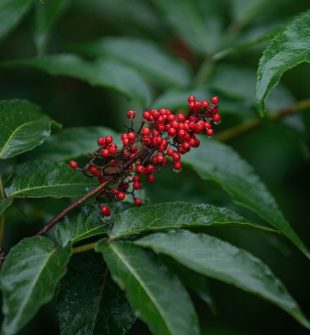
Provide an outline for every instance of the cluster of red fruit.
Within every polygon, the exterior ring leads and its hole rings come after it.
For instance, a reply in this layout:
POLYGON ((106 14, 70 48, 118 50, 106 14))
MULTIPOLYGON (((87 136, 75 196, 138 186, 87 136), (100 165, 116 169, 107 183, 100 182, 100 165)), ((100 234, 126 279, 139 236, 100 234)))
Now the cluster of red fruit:
MULTIPOLYGON (((99 137, 97 142, 99 147, 94 153, 90 154, 90 161, 80 170, 76 161, 70 161, 68 166, 82 171, 86 176, 96 177, 101 184, 105 182, 105 186, 97 197, 98 202, 115 199, 120 201, 125 200, 127 195, 131 195, 135 206, 142 205, 142 200, 136 196, 136 191, 142 188, 143 178, 149 183, 154 183, 156 179, 155 173, 171 163, 175 172, 180 172, 182 168, 181 157, 193 148, 197 148, 200 144, 197 134, 205 133, 210 137, 214 136, 213 124, 219 124, 222 116, 218 113, 219 101, 217 96, 211 97, 211 105, 207 100, 200 101, 191 95, 188 99, 189 115, 172 113, 169 109, 163 108, 159 110, 155 109, 148 110, 143 113, 143 121, 136 121, 136 112, 131 110, 126 113, 131 125, 125 133, 121 134, 122 146, 119 148, 111 136, 99 137)), ((111 216, 111 210, 106 204, 99 207, 103 216, 111 216)))

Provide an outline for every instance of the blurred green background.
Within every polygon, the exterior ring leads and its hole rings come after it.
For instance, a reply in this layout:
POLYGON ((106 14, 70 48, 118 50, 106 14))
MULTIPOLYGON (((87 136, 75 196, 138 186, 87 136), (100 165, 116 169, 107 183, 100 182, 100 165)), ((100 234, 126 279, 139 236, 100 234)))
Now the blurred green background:
MULTIPOLYGON (((44 16, 44 5, 53 7, 52 0, 38 1, 24 17, 22 21, 0 44, 0 61, 29 58, 45 54, 73 53, 82 55, 87 60, 103 57, 128 66, 140 76, 150 92, 151 99, 146 104, 126 97, 108 88, 95 87, 82 80, 67 76, 51 76, 31 68, 17 67, 0 68, 0 99, 27 99, 41 106, 43 111, 66 127, 79 126, 102 125, 122 132, 126 110, 135 108, 138 112, 150 106, 159 98, 166 104, 162 107, 182 109, 183 105, 175 97, 197 92, 198 98, 209 98, 213 94, 219 95, 222 103, 223 122, 218 129, 219 133, 256 116, 255 101, 255 84, 258 61, 272 34, 280 30, 296 15, 310 7, 307 0, 277 0, 273 1, 255 0, 186 0, 129 0, 65 0, 59 13, 57 7, 61 1, 55 1, 57 15, 48 17, 50 24, 47 28, 40 26, 40 17, 44 16), (184 76, 175 77, 173 72, 167 82, 164 74, 173 69, 162 67, 163 74, 157 78, 153 73, 145 70, 145 64, 154 62, 152 56, 135 47, 136 38, 146 43, 151 43, 184 69, 184 76), (120 50, 110 45, 98 54, 92 53, 85 43, 107 37, 114 41, 120 41, 120 50)), ((274 195, 282 211, 305 242, 309 247, 310 172, 309 160, 310 130, 310 111, 305 112, 276 122, 262 120, 261 126, 228 142, 251 164, 274 195)), ((224 284, 209 280, 217 311, 215 315, 200 302, 195 300, 202 323, 203 334, 219 335, 224 334, 234 335, 279 334, 301 335, 308 333, 285 313, 270 304, 224 284)), ((266 262, 283 281, 306 313, 310 317, 310 268, 307 259, 287 241, 258 231, 244 231, 237 229, 212 228, 210 232, 252 252, 266 262)), ((150 201, 186 200, 227 206, 259 222, 257 217, 233 204, 225 193, 215 184, 201 181, 194 172, 183 170, 181 176, 168 171, 159 176, 157 183, 147 188, 150 201)), ((7 249, 22 238, 29 235, 66 204, 67 200, 20 200, 7 211, 7 227, 5 233, 5 245, 7 249)), ((275 112, 309 97, 310 66, 305 63, 283 75, 279 88, 274 90, 267 104, 268 111, 275 112)), ((58 334, 55 300, 42 310, 20 334, 58 334)), ((138 320, 129 334, 149 334, 147 327, 138 320)), ((22 157, 0 165, 2 172, 15 165, 22 157)))

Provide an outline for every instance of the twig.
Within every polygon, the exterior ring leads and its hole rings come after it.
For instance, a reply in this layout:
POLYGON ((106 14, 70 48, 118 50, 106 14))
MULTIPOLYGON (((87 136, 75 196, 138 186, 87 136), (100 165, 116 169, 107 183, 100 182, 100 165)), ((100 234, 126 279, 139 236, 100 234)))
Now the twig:
POLYGON ((40 231, 35 234, 37 235, 41 235, 45 233, 49 230, 57 223, 64 218, 67 214, 73 210, 78 207, 87 200, 99 192, 106 186, 107 182, 101 184, 87 193, 77 200, 64 209, 63 211, 51 219, 40 231))
MULTIPOLYGON (((253 129, 259 127, 264 119, 256 117, 249 120, 237 126, 230 128, 216 136, 217 139, 221 141, 227 141, 233 139, 246 133, 253 129)), ((283 118, 287 116, 291 115, 310 109, 310 99, 306 99, 296 103, 291 106, 282 109, 276 112, 270 114, 267 118, 268 120, 275 121, 283 118)))
MULTIPOLYGON (((93 189, 71 204, 67 207, 60 213, 54 217, 38 232, 34 235, 41 235, 47 232, 48 231, 56 224, 61 220, 69 213, 73 210, 78 207, 90 198, 98 193, 105 187, 108 182, 108 181, 99 185, 93 189)), ((141 151, 137 153, 137 155, 127 162, 124 166, 121 171, 118 172, 118 174, 122 174, 127 168, 142 156, 145 152, 146 151, 142 150, 141 151)))
POLYGON ((73 248, 73 254, 75 254, 88 251, 94 249, 95 246, 97 242, 93 242, 95 243, 90 243, 86 244, 73 248))

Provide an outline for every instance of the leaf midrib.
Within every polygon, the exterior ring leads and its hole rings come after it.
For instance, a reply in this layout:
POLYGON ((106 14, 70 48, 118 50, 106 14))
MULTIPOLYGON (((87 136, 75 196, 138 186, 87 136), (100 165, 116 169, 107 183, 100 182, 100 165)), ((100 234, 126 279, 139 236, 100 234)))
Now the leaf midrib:
MULTIPOLYGON (((31 296, 34 286, 38 281, 43 271, 51 257, 57 250, 58 249, 54 249, 48 256, 41 266, 31 285, 29 290, 28 291, 26 296, 21 305, 21 307, 15 317, 18 320, 21 313, 28 301, 30 296, 31 296)), ((17 322, 18 321, 14 322, 17 323, 17 322)))
POLYGON ((5 153, 8 146, 10 142, 15 135, 17 131, 18 131, 24 127, 29 125, 33 123, 36 123, 45 118, 43 117, 41 117, 36 120, 29 121, 24 123, 16 128, 15 129, 8 138, 1 150, 0 153, 0 157, 2 157, 3 153, 5 153))
POLYGON ((168 330, 169 331, 173 334, 173 328, 170 329, 170 325, 168 321, 165 318, 163 313, 157 303, 155 298, 149 290, 144 284, 142 279, 140 277, 132 267, 117 249, 116 245, 111 243, 109 246, 123 263, 136 279, 137 281, 148 295, 151 301, 158 311, 158 312, 162 319, 168 330))
POLYGON ((10 197, 18 197, 18 195, 22 196, 24 194, 21 194, 26 192, 26 193, 30 191, 42 189, 51 189, 59 187, 76 186, 83 186, 83 185, 87 186, 87 184, 83 183, 72 183, 68 184, 67 183, 63 184, 57 184, 49 186, 47 185, 34 187, 26 189, 22 189, 17 192, 11 193, 12 194, 8 193, 9 198, 10 197))
POLYGON ((259 229, 275 233, 280 233, 280 232, 271 228, 262 226, 262 225, 253 224, 248 222, 244 222, 244 223, 237 221, 216 221, 206 224, 194 224, 186 225, 182 224, 174 225, 168 225, 155 228, 150 228, 146 227, 144 228, 130 229, 126 232, 121 233, 119 234, 111 235, 111 238, 114 240, 126 237, 137 234, 138 233, 144 231, 142 232, 155 231, 153 232, 164 230, 185 228, 191 228, 206 227, 218 225, 232 224, 233 225, 237 224, 239 226, 248 226, 251 228, 259 229))

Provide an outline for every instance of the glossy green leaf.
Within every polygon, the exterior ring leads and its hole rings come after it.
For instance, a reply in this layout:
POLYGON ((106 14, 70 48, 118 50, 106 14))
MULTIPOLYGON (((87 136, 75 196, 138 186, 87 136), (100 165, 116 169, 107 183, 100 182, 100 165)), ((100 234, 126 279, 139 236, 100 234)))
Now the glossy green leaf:
POLYGON ((31 160, 32 158, 43 160, 48 159, 61 161, 79 158, 93 152, 98 148, 97 141, 98 137, 109 135, 113 136, 115 144, 120 144, 120 135, 108 128, 102 127, 77 127, 73 128, 65 128, 55 133, 41 146, 31 153, 31 160))
POLYGON ((165 260, 169 269, 173 271, 179 278, 186 287, 193 293, 197 295, 200 299, 206 303, 212 313, 216 315, 216 305, 214 300, 212 296, 209 284, 209 279, 205 276, 197 272, 195 272, 188 268, 176 262, 172 258, 165 260))
POLYGON ((88 62, 77 56, 68 54, 60 54, 62 55, 45 56, 45 57, 21 60, 15 60, 2 62, 2 66, 11 67, 15 66, 22 67, 29 67, 46 72, 51 75, 61 75, 76 78, 85 81, 91 85, 94 86, 104 87, 113 89, 131 99, 144 105, 148 104, 150 100, 150 92, 149 88, 141 76, 136 71, 129 67, 114 61, 106 60, 99 60, 95 62, 88 62))
POLYGON ((154 5, 158 7, 162 12, 167 21, 172 28, 179 36, 183 40, 192 48, 196 51, 202 54, 209 53, 213 53, 218 47, 221 40, 222 27, 220 19, 218 15, 219 9, 217 8, 219 4, 215 2, 200 0, 202 1, 184 0, 177 2, 173 0, 154 0, 154 5))
POLYGON ((183 161, 194 169, 200 177, 206 180, 211 180, 222 186, 225 191, 229 194, 234 202, 251 210, 268 222, 272 226, 293 242, 309 259, 310 255, 308 250, 285 218, 272 195, 257 175, 252 167, 244 160, 230 147, 224 144, 202 137, 200 147, 184 156, 183 161))
POLYGON ((41 113, 39 107, 27 101, 21 100, 13 100, 9 101, 0 101, 0 159, 11 158, 26 151, 28 151, 40 145, 50 136, 52 128, 59 128, 60 126, 48 117, 41 113))
POLYGON ((61 197, 78 197, 83 195, 91 188, 97 185, 97 182, 93 179, 87 178, 80 173, 69 168, 67 164, 59 162, 47 161, 36 161, 32 162, 28 162, 17 166, 6 185, 5 191, 8 197, 14 198, 27 197, 33 198, 50 197, 60 198, 61 197))
POLYGON ((109 223, 109 219, 102 219, 98 206, 84 206, 77 214, 68 216, 61 222, 56 226, 55 231, 55 236, 57 240, 60 244, 64 246, 71 242, 72 244, 81 240, 99 235, 105 234, 107 231, 107 224, 109 223))
POLYGON ((66 271, 66 265, 69 259, 71 252, 71 248, 59 248, 50 240, 44 237, 38 236, 27 238, 23 240, 11 249, 2 267, 0 280, 3 297, 3 313, 5 317, 2 326, 2 335, 12 335, 17 333, 37 312, 41 306, 51 300, 54 294, 55 289, 59 281, 66 271))
POLYGON ((93 42, 87 42, 77 47, 77 49, 83 51, 88 55, 92 55, 98 57, 111 57, 112 59, 116 59, 137 69, 141 73, 147 76, 150 80, 156 82, 160 87, 185 86, 189 84, 191 74, 189 68, 179 59, 169 54, 157 44, 148 40, 135 38, 121 37, 106 37, 93 42))
POLYGON ((57 20, 63 13, 67 9, 71 2, 71 0, 47 0, 43 1, 36 1, 36 14, 34 34, 34 39, 37 49, 39 56, 45 53, 48 40, 52 30, 57 20))
POLYGON ((285 72, 303 62, 310 62, 310 10, 304 14, 298 17, 285 29, 273 39, 264 52, 260 60, 258 69, 257 78, 256 96, 259 110, 261 114, 264 114, 265 102, 271 91, 279 82, 282 76, 285 72))
POLYGON ((249 253, 219 239, 203 234, 196 234, 186 231, 175 231, 167 234, 161 233, 152 234, 135 242, 139 245, 150 248, 157 252, 170 256, 185 266, 193 270, 205 275, 225 282, 257 295, 277 305, 287 312, 297 320, 304 326, 310 329, 310 324, 301 311, 299 307, 281 282, 271 271, 267 265, 249 253))
POLYGON ((116 242, 108 244, 103 240, 96 245, 96 251, 102 252, 104 258, 112 275, 112 277, 125 292, 128 299, 132 307, 136 313, 149 327, 153 334, 158 335, 169 335, 173 334, 184 335, 192 335, 199 334, 198 324, 196 315, 188 294, 181 283, 155 256, 128 242, 116 242))
POLYGON ((0 200, 0 214, 1 214, 12 204, 13 200, 9 198, 5 199, 0 200))
POLYGON ((57 303, 58 317, 61 335, 125 335, 131 327, 135 319, 130 307, 124 296, 124 294, 112 280, 103 260, 99 254, 91 253, 85 253, 73 256, 68 265, 68 269, 67 273, 60 283, 60 289, 57 298, 57 303))
POLYGON ((138 234, 142 232, 155 231, 167 229, 178 229, 183 227, 187 228, 200 227, 204 227, 212 225, 228 225, 253 226, 251 227, 266 229, 262 226, 252 224, 232 211, 225 208, 222 208, 207 204, 194 204, 187 202, 177 201, 175 202, 166 202, 144 206, 139 208, 135 207, 120 213, 114 217, 114 223, 111 231, 109 235, 112 239, 138 234))
POLYGON ((0 5, 0 40, 8 34, 11 30, 15 28, 30 8, 34 0, 1 0, 0 5))

